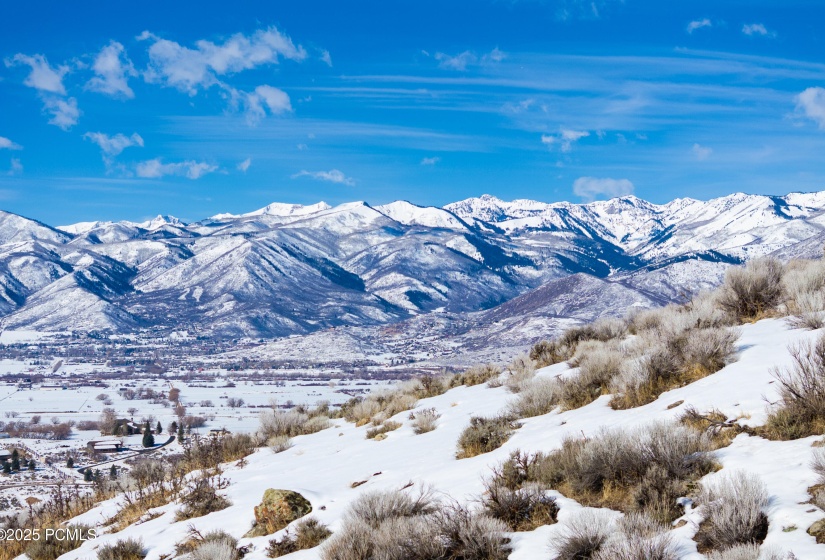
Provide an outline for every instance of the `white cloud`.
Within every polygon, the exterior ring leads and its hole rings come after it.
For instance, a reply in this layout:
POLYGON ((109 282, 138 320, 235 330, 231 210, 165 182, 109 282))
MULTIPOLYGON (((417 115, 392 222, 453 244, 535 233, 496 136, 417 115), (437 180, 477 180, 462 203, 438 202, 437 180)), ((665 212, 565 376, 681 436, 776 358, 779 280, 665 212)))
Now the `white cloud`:
POLYGON ((586 200, 591 201, 600 196, 615 197, 628 195, 634 193, 634 187, 631 181, 627 179, 599 178, 591 177, 580 177, 573 183, 573 190, 576 195, 586 200))
POLYGON ((468 50, 453 56, 441 52, 437 52, 434 57, 439 63, 439 68, 461 71, 466 71, 468 66, 480 64, 487 64, 493 62, 500 62, 506 58, 506 54, 496 47, 490 52, 479 57, 475 52, 468 50))
POLYGON ((478 58, 472 51, 465 51, 457 55, 452 56, 439 52, 435 53, 435 59, 439 61, 439 68, 448 69, 461 71, 465 71, 468 65, 477 63, 478 58))
POLYGON ((805 90, 796 96, 796 110, 817 124, 819 128, 825 130, 825 88, 819 87, 810 87, 805 90))
POLYGON ((703 146, 697 143, 692 146, 692 151, 698 161, 703 161, 709 158, 713 151, 712 148, 703 146))
POLYGON ((293 111, 288 94, 282 90, 268 85, 261 85, 251 92, 242 91, 224 85, 223 88, 229 98, 233 108, 244 110, 249 124, 255 124, 269 114, 277 115, 293 111))
POLYGON ((754 36, 754 35, 775 37, 777 33, 769 31, 764 24, 758 23, 753 24, 745 24, 742 29, 742 33, 749 36, 754 36))
POLYGON ((45 111, 53 116, 48 122, 64 130, 68 130, 77 123, 81 112, 78 108, 76 98, 72 98, 64 99, 52 96, 47 96, 43 98, 45 111))
POLYGON ((323 50, 320 57, 321 61, 328 65, 329 67, 333 66, 331 58, 331 56, 328 50, 323 50))
POLYGON ((10 162, 10 168, 5 175, 12 176, 22 174, 23 170, 23 166, 21 162, 18 158, 12 158, 10 162))
POLYGON ((328 171, 324 171, 312 172, 304 170, 301 171, 292 175, 291 178, 310 177, 317 180, 321 180, 351 186, 355 186, 355 180, 346 176, 342 171, 335 169, 328 171))
POLYGON ((20 150, 22 147, 9 139, 5 137, 0 136, 0 149, 20 150))
POLYGON ((126 54, 125 49, 121 43, 113 41, 98 53, 93 64, 92 68, 96 75, 86 85, 87 89, 108 95, 129 98, 134 98, 134 93, 128 84, 128 77, 137 75, 136 70, 126 54))
POLYGON ((32 56, 19 53, 10 59, 5 60, 6 67, 22 65, 27 65, 31 68, 31 72, 24 81, 24 85, 43 91, 61 95, 65 95, 66 91, 62 82, 63 76, 69 72, 69 67, 64 65, 58 66, 56 69, 51 67, 44 55, 37 54, 32 56))
POLYGON ((136 133, 129 136, 119 133, 113 136, 108 136, 107 134, 99 132, 87 132, 83 137, 98 145, 103 153, 104 160, 111 161, 111 159, 120 154, 124 149, 135 146, 144 147, 144 142, 141 136, 136 133))
POLYGON ((254 68, 262 65, 279 63, 279 57, 296 61, 304 60, 307 55, 303 47, 295 45, 289 37, 283 34, 274 27, 263 30, 259 30, 249 36, 238 33, 232 36, 223 43, 219 44, 204 40, 196 41, 194 49, 183 46, 176 42, 160 38, 146 31, 137 38, 154 41, 148 51, 150 62, 143 76, 147 81, 159 83, 195 95, 199 89, 206 89, 221 82, 217 77, 254 68))
POLYGON ((436 156, 437 157, 426 157, 421 160, 420 165, 428 166, 432 166, 439 162, 440 162, 441 158, 436 156))
POLYGON ((558 134, 552 135, 542 135, 541 142, 549 146, 559 145, 562 152, 568 152, 572 150, 572 145, 582 138, 588 137, 590 133, 586 131, 579 131, 568 129, 562 129, 558 134))
POLYGON ((245 173, 247 172, 247 171, 250 167, 252 162, 252 158, 248 158, 243 161, 237 164, 237 169, 245 173))
POLYGON ((703 18, 705 19, 691 21, 687 26, 687 32, 690 34, 699 29, 707 27, 712 27, 712 22, 707 18, 703 18))
POLYGON ((198 162, 191 160, 173 163, 163 163, 161 158, 155 158, 155 159, 144 161, 137 164, 135 172, 138 177, 147 178, 160 178, 167 175, 184 176, 190 179, 197 179, 218 169, 216 165, 207 164, 206 162, 198 162))

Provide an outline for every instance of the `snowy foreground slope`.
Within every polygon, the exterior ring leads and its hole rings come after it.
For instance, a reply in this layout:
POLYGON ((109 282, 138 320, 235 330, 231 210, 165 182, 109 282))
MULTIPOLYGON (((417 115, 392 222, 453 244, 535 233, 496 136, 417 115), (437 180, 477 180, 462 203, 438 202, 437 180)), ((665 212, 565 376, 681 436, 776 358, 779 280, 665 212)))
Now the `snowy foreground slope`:
MULTIPOLYGON (((790 329, 783 320, 771 319, 743 326, 737 346, 737 360, 716 373, 687 386, 664 393, 655 401, 642 407, 619 411, 609 408, 607 395, 584 407, 562 413, 555 412, 523 420, 523 424, 503 447, 493 452, 468 459, 456 460, 456 441, 472 415, 495 415, 514 397, 503 387, 491 389, 484 385, 457 388, 437 397, 421 400, 416 409, 434 407, 442 414, 435 431, 415 436, 405 411, 392 419, 405 424, 382 441, 365 440, 366 426, 357 428, 351 423, 337 419, 335 426, 312 435, 296 437, 292 448, 277 455, 264 447, 248 457, 246 467, 228 466, 224 474, 232 483, 224 492, 233 504, 228 509, 183 522, 174 522, 176 503, 158 509, 163 515, 112 535, 103 535, 62 558, 71 559, 95 558, 95 548, 128 537, 141 538, 149 550, 148 559, 155 560, 174 553, 175 543, 185 541, 190 524, 202 532, 220 528, 239 538, 248 531, 254 518, 253 510, 268 487, 299 491, 312 502, 314 516, 336 530, 348 505, 363 492, 376 489, 400 489, 412 481, 415 488, 430 485, 440 492, 467 503, 479 498, 483 490, 483 478, 513 450, 548 451, 558 448, 565 436, 592 436, 602 427, 631 427, 653 421, 677 418, 689 404, 704 412, 716 408, 730 418, 743 417, 741 422, 757 426, 766 420, 768 401, 776 401, 776 387, 770 372, 771 367, 790 365, 789 345, 816 338, 820 332, 790 329), (367 480, 365 484, 353 489, 350 483, 367 480), (680 400, 683 404, 667 409, 680 400)), ((707 476, 706 480, 739 469, 757 474, 767 486, 771 497, 768 513, 770 528, 765 542, 805 560, 825 559, 825 545, 819 545, 804 531, 825 513, 809 503, 806 489, 817 481, 809 465, 815 437, 778 443, 740 433, 730 446, 714 452, 723 469, 707 476)), ((559 495, 559 524, 511 535, 513 548, 510 560, 552 559, 551 541, 566 519, 582 506, 559 495)), ((702 559, 692 539, 700 516, 688 506, 687 523, 671 532, 683 559, 702 559)), ((96 525, 115 511, 115 502, 109 501, 75 520, 96 525)), ((266 558, 265 549, 272 535, 240 541, 253 547, 249 560, 266 558)), ((568 375, 573 372, 565 363, 538 370, 540 376, 568 375)), ((296 559, 319 559, 319 547, 287 556, 296 559)))

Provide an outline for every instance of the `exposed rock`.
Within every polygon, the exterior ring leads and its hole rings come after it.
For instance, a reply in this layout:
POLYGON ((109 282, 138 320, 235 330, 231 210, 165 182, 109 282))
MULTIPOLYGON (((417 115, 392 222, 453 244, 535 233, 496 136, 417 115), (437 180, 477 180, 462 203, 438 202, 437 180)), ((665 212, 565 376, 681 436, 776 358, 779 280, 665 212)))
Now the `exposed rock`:
POLYGON ((255 525, 244 537, 254 537, 268 535, 282 529, 295 520, 306 515, 312 511, 312 506, 307 499, 295 491, 270 488, 266 490, 261 503, 254 508, 255 518, 255 525))

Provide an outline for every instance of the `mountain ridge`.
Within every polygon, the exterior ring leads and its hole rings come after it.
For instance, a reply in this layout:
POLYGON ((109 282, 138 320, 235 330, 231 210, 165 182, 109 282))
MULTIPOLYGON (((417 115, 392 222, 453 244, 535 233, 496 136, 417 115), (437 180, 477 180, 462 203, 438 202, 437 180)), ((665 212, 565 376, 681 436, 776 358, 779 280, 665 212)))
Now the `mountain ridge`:
POLYGON ((582 321, 599 315, 594 306, 575 307, 576 282, 547 285, 576 274, 586 274, 620 286, 622 304, 649 306, 678 300, 686 294, 717 285, 728 266, 771 253, 783 258, 819 256, 825 235, 825 191, 774 196, 736 193, 707 201, 683 198, 656 205, 633 195, 584 203, 548 202, 520 199, 508 202, 487 194, 436 207, 401 200, 375 207, 362 200, 331 206, 323 202, 310 205, 275 203, 244 214, 223 213, 190 223, 164 214, 142 222, 93 221, 54 227, 7 212, 0 213, 0 327, 113 332, 190 330, 204 335, 274 337, 310 333, 333 327, 368 327, 394 323, 407 324, 409 318, 436 312, 474 314, 502 306, 507 314, 507 302, 539 290, 534 297, 545 301, 549 293, 568 304, 541 306, 548 318, 558 309, 576 309, 575 318, 582 321))

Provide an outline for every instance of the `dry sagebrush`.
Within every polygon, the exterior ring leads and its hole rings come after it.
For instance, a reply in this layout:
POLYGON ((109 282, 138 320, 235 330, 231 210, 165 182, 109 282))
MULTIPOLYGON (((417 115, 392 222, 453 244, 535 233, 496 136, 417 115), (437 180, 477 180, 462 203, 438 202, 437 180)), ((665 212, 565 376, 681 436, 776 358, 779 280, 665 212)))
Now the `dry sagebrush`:
POLYGON ((775 439, 795 439, 821 433, 825 427, 825 335, 821 335, 815 343, 804 342, 791 347, 792 365, 788 370, 775 369, 772 373, 779 386, 779 399, 777 408, 770 414, 765 429, 765 435, 775 439))
POLYGON ((385 560, 505 560, 510 551, 505 537, 506 525, 485 515, 473 513, 461 506, 441 503, 426 491, 413 496, 401 491, 369 492, 355 500, 346 514, 342 528, 324 545, 321 555, 323 560, 372 560, 378 558, 385 560))
POLYGON ((765 538, 768 528, 768 520, 764 512, 769 503, 767 489, 764 484, 758 477, 740 471, 730 474, 722 475, 716 479, 702 483, 698 500, 702 505, 705 518, 698 531, 695 538, 699 544, 701 550, 725 549, 736 545, 759 543, 765 538))

